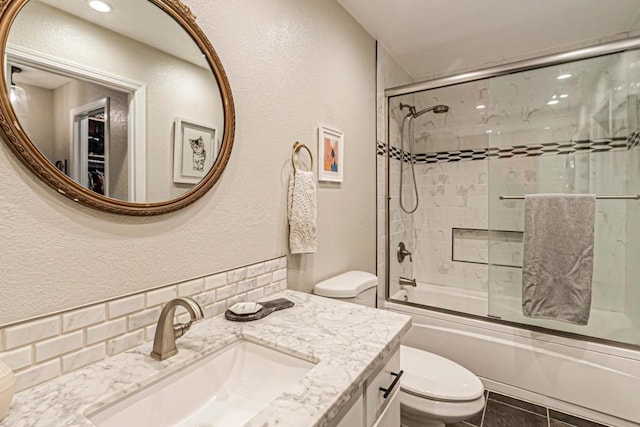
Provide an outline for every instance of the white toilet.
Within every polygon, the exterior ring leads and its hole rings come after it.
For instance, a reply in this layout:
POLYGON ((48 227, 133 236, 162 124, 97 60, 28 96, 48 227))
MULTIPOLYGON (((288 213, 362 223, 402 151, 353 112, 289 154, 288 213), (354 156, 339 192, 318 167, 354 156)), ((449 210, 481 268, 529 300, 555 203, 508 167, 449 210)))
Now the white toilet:
MULTIPOLYGON (((463 367, 452 361, 434 354, 417 349, 401 345, 401 367, 404 373, 401 379, 400 399, 401 405, 401 423, 403 427, 443 426, 447 423, 453 423, 467 419, 481 411, 484 405, 484 387, 480 380, 472 373, 463 367)), ((377 277, 370 273, 358 271, 351 271, 317 283, 313 292, 318 295, 372 307, 376 307, 377 277)))

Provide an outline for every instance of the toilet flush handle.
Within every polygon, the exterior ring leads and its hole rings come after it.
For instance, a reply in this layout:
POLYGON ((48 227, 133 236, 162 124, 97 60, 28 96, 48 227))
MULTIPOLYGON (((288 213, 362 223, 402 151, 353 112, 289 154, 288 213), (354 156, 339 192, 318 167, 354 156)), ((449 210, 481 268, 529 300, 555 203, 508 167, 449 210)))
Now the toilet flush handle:
POLYGON ((393 381, 389 387, 387 388, 380 387, 379 390, 384 393, 382 398, 386 399, 390 395, 404 373, 405 372, 402 370, 398 373, 391 372, 390 374, 395 377, 393 381))

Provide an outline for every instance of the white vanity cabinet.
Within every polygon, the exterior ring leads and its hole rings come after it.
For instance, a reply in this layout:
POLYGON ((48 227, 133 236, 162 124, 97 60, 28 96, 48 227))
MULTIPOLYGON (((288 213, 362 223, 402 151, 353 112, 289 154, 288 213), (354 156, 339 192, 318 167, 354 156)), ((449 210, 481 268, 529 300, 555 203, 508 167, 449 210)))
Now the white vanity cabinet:
POLYGON ((339 427, 400 427, 400 401, 399 397, 400 381, 398 377, 400 370, 400 353, 398 347, 387 359, 383 366, 372 374, 365 382, 342 415, 337 417, 338 421, 335 425, 339 427), (388 394, 380 389, 390 390, 388 394))

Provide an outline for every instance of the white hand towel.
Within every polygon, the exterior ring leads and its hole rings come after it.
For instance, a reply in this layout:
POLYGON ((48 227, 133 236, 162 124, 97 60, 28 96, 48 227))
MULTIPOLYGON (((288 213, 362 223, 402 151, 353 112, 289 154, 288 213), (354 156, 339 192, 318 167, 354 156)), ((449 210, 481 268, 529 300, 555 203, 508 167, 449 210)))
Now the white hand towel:
POLYGON ((311 253, 317 252, 317 232, 316 225, 317 209, 315 179, 314 173, 309 171, 292 171, 290 174, 288 194, 289 245, 292 254, 311 253))

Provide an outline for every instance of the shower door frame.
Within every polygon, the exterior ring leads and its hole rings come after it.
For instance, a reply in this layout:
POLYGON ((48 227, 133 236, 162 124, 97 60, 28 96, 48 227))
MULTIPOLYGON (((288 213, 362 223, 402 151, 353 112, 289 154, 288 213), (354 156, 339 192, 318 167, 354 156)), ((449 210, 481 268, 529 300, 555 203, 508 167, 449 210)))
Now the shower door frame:
MULTIPOLYGON (((385 282, 385 301, 457 316, 489 322, 562 337, 603 344, 615 347, 636 351, 640 350, 640 345, 626 343, 575 333, 506 320, 491 315, 483 316, 432 306, 390 299, 390 288, 391 284, 390 269, 391 260, 390 217, 390 156, 389 103, 390 97, 405 95, 494 77, 587 59, 611 54, 640 49, 640 36, 601 44, 494 66, 473 71, 460 73, 415 83, 385 89, 384 93, 386 108, 386 125, 385 182, 385 282)), ((401 152, 401 162, 404 157, 401 152)))

